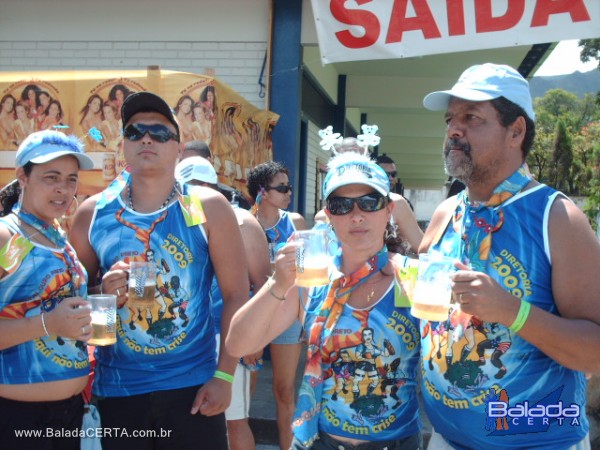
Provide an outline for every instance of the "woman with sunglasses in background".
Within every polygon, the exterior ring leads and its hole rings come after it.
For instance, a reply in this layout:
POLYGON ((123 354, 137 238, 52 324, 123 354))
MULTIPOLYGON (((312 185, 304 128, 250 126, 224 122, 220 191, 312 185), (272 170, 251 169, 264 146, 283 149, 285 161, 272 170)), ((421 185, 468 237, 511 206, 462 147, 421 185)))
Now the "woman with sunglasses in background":
POLYGON ((83 145, 77 138, 55 131, 46 130, 33 133, 22 142, 16 154, 16 179, 0 192, 0 440, 2 449, 80 449, 80 436, 60 437, 59 432, 78 430, 82 425, 83 403, 80 393, 88 382, 89 362, 85 343, 91 336, 92 330, 89 304, 83 299, 86 295, 87 275, 57 221, 70 208, 77 190, 79 169, 93 169, 93 161, 82 151, 83 145), (20 430, 42 433, 35 437, 21 437, 16 434, 20 430), (57 434, 54 438, 48 429, 57 434))
MULTIPOLYGON (((288 175, 288 170, 280 162, 269 161, 258 165, 250 170, 247 181, 248 194, 256 201, 252 210, 265 232, 269 246, 269 253, 273 270, 274 268, 274 255, 278 246, 283 246, 294 231, 307 229, 306 222, 300 214, 286 211, 291 201, 292 189, 288 175)), ((292 441, 291 424, 295 406, 295 380, 300 353, 302 348, 301 339, 301 324, 294 320, 273 339, 270 346, 271 359, 273 374, 273 390, 276 402, 280 450, 288 450, 292 441)))
POLYGON ((290 242, 277 252, 276 271, 256 295, 235 314, 226 344, 229 352, 234 355, 249 353, 259 348, 296 320, 301 320, 308 337, 306 366, 293 425, 293 449, 334 450, 340 448, 354 448, 368 443, 369 450, 416 450, 421 448, 420 426, 416 386, 420 339, 418 321, 411 316, 409 305, 400 301, 401 284, 396 281, 397 270, 409 261, 406 257, 389 253, 383 241, 395 206, 389 197, 389 180, 382 168, 363 153, 347 152, 335 156, 328 164, 328 171, 323 184, 323 198, 327 200, 325 212, 340 244, 335 260, 336 269, 328 286, 306 289, 295 286, 295 263, 296 243, 290 242))

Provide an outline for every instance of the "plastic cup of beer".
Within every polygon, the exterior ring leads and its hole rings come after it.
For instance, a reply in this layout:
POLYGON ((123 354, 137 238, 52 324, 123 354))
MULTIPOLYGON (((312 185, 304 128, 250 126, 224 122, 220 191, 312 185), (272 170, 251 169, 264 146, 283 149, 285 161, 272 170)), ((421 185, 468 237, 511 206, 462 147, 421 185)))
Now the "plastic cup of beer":
POLYGON ((116 322, 117 300, 116 295, 108 294, 89 294, 86 299, 91 303, 92 337, 88 340, 88 344, 98 346, 113 345, 116 341, 116 322))
POLYGON ((321 286, 329 284, 329 257, 327 253, 327 236, 325 230, 304 230, 294 232, 292 236, 292 241, 300 244, 296 249, 296 277, 295 282, 297 286, 304 287, 310 287, 321 286))
POLYGON ((450 276, 457 269, 453 266, 457 259, 438 254, 420 254, 419 257, 417 281, 413 294, 411 312, 413 316, 430 321, 444 321, 448 319, 449 311, 451 304, 451 283, 450 276))
POLYGON ((134 261, 130 263, 128 290, 128 301, 136 307, 150 307, 154 304, 156 283, 156 266, 153 262, 139 261, 134 261))

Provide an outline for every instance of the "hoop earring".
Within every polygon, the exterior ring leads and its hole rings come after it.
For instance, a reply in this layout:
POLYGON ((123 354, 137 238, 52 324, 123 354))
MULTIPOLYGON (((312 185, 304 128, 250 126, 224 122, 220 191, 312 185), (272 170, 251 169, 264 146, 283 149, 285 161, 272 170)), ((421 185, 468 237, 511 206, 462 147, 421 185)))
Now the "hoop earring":
POLYGON ((75 214, 79 206, 79 202, 78 201, 77 196, 74 195, 71 203, 65 212, 63 216, 63 217, 67 219, 71 219, 75 214), (73 205, 75 205, 74 209, 73 205))

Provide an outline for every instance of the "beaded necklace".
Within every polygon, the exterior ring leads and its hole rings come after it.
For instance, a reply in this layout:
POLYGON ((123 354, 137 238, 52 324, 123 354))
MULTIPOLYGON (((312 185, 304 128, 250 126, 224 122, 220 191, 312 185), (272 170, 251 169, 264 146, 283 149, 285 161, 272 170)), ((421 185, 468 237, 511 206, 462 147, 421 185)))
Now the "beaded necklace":
MULTIPOLYGON (((177 192, 177 183, 175 183, 171 192, 168 197, 159 208, 160 209, 167 207, 177 192)), ((132 197, 132 193, 131 184, 128 184, 127 193, 128 193, 127 200, 128 206, 131 210, 136 211, 134 207, 133 206, 132 197)))

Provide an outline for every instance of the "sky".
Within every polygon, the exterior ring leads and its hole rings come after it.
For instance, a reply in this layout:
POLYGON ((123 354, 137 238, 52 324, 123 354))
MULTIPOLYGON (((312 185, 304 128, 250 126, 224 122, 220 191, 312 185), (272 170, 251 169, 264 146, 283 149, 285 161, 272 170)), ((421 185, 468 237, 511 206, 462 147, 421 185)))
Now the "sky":
POLYGON ((579 40, 566 40, 559 43, 552 52, 543 64, 534 75, 537 76, 547 76, 569 74, 576 71, 585 72, 596 69, 598 64, 597 60, 593 60, 586 63, 580 61, 580 49, 577 44, 579 40))

